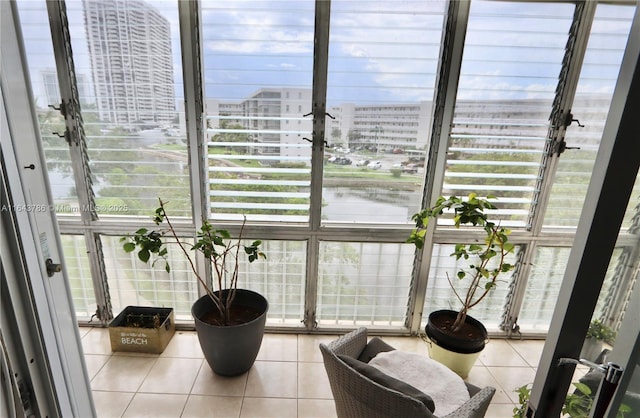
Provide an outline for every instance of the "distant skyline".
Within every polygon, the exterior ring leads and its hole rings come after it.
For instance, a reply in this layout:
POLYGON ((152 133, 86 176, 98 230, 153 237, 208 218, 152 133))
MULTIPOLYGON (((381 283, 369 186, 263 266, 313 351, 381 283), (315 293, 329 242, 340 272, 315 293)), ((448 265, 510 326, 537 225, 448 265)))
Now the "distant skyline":
MULTIPOLYGON (((409 1, 390 5, 386 2, 334 1, 332 6, 327 106, 345 103, 400 103, 432 100, 438 58, 444 7, 444 1, 409 1)), ((207 98, 240 100, 261 88, 280 87, 312 88, 314 1, 202 2, 204 73, 207 98)), ((574 7, 568 3, 524 3, 492 2, 473 0, 458 94, 459 100, 475 99, 553 98, 574 7)), ((582 72, 581 91, 592 93, 608 93, 612 91, 621 51, 625 45, 633 7, 599 5, 590 45, 582 72)), ((21 1, 20 11, 40 8, 39 17, 32 13, 22 21, 30 27, 25 36, 46 42, 28 57, 32 67, 55 67, 52 53, 47 53, 46 14, 44 2, 21 1)), ((67 1, 74 56, 78 74, 90 74, 86 33, 83 22, 81 0, 67 1)), ((180 101, 183 94, 177 3, 172 1, 153 1, 154 5, 170 24, 176 100, 180 101)))

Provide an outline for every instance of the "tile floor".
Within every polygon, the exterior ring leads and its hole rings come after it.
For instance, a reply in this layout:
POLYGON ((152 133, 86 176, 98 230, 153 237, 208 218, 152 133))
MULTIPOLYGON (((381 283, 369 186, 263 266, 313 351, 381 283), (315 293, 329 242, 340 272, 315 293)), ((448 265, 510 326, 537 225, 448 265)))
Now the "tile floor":
MULTIPOLYGON (((204 361, 195 332, 178 331, 162 354, 111 353, 107 328, 80 328, 87 366, 97 412, 99 418, 120 417, 234 417, 239 418, 336 417, 332 396, 318 347, 318 343, 332 341, 336 336, 266 334, 256 362, 249 372, 239 377, 225 378, 215 375, 204 361)), ((488 344, 471 372, 468 381, 479 386, 491 385, 498 388, 486 417, 492 418, 511 418, 517 395, 513 390, 517 387, 532 382, 544 342, 531 340, 523 341, 495 339, 488 344)), ((427 354, 426 343, 419 338, 399 337, 383 337, 386 342, 399 349, 427 354)))

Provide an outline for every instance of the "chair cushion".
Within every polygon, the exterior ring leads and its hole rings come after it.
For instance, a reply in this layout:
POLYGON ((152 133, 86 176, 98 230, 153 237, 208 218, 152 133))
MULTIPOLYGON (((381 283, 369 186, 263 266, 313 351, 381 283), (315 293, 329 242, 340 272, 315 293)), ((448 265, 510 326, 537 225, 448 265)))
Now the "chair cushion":
POLYGON ((396 350, 380 353, 370 361, 369 365, 429 395, 435 403, 434 415, 443 416, 453 411, 470 399, 468 390, 463 380, 455 373, 443 365, 423 355, 396 350))
POLYGON ((378 337, 372 337, 358 357, 361 362, 367 363, 379 353, 393 350, 396 349, 386 343, 378 337))
POLYGON ((345 355, 338 355, 338 357, 349 366, 362 375, 383 386, 411 397, 421 402, 433 413, 435 407, 434 402, 431 397, 412 386, 384 373, 376 368, 369 365, 355 358, 345 355))

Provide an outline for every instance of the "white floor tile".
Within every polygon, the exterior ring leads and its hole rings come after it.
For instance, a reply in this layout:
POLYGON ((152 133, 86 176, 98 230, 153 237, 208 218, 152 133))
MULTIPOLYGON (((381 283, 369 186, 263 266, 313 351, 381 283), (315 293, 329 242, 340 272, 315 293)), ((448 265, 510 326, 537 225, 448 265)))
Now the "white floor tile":
POLYGON ((334 400, 312 399, 298 399, 298 418, 336 418, 337 416, 334 400))
POLYGON ((139 392, 156 393, 190 394, 196 378, 203 363, 203 359, 179 358, 159 358, 148 373, 139 389, 139 392))
POLYGON ((322 356, 319 349, 319 344, 323 343, 327 344, 332 341, 338 338, 338 336, 322 335, 302 335, 298 335, 298 361, 305 362, 322 362, 322 356))
POLYGON ((249 371, 245 396, 250 397, 263 398, 297 398, 297 364, 293 362, 275 362, 257 361, 249 371))
POLYGON ((242 397, 222 397, 214 396, 190 395, 186 403, 184 410, 182 414, 182 418, 239 418, 243 399, 242 397))
POLYGON ((531 367, 537 368, 542 352, 545 342, 544 340, 508 340, 508 342, 523 358, 531 367))
POLYGON ((292 361, 294 362, 298 360, 298 346, 297 348, 298 340, 297 335, 279 334, 266 334, 263 339, 261 347, 256 360, 269 361, 292 361))
POLYGON ((97 416, 101 418, 114 418, 121 417, 125 411, 135 394, 132 392, 117 392, 93 391, 92 393, 97 416))
POLYGON ((107 328, 99 328, 92 328, 81 338, 84 354, 103 354, 108 355, 112 354, 108 330, 107 328))
POLYGON ((187 395, 167 394, 159 394, 137 393, 132 400, 122 417, 127 418, 180 418, 185 406, 188 397, 187 395))
POLYGON ((269 398, 254 398, 244 397, 240 418, 297 418, 297 399, 269 398))
POLYGON ((85 357, 85 363, 87 367, 87 373, 90 381, 92 380, 107 362, 110 360, 111 356, 107 355, 91 354, 85 354, 84 359, 85 357))
POLYGON ((131 392, 136 392, 157 359, 149 357, 119 356, 112 356, 108 362, 101 369, 94 378, 91 383, 93 390, 131 392))
POLYGON ((308 363, 298 362, 298 398, 321 399, 333 399, 333 397, 325 368, 323 363, 308 363))
POLYGON ((220 376, 214 373, 206 362, 204 360, 196 379, 191 393, 199 395, 232 396, 244 396, 248 373, 233 377, 228 377, 220 376))
POLYGON ((535 377, 535 370, 529 367, 488 367, 489 372, 491 373, 505 393, 511 400, 515 404, 518 400, 518 396, 515 391, 517 388, 526 384, 531 384, 535 377))
POLYGON ((519 367, 530 366, 516 350, 509 344, 507 340, 492 339, 486 346, 479 356, 480 363, 486 366, 513 367, 519 367))
POLYGON ((195 358, 200 359, 204 358, 198 339, 197 335, 195 331, 177 331, 161 355, 161 357, 195 358))

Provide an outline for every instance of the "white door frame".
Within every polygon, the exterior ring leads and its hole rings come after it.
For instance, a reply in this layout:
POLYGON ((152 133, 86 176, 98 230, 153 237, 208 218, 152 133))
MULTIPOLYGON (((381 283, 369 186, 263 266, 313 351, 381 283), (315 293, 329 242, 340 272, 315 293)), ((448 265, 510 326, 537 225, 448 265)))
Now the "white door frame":
POLYGON ((64 267, 62 247, 49 186, 47 169, 38 128, 16 5, 14 1, 0 1, 2 25, 1 98, 2 135, 1 139, 2 163, 2 238, 1 243, 2 283, 11 301, 10 306, 2 305, 3 343, 3 360, 13 359, 14 376, 18 373, 22 377, 39 416, 58 417, 95 417, 95 411, 67 275, 64 267), (47 268, 47 259, 62 269, 47 268), (24 357, 26 365, 21 366, 20 358, 24 357))

